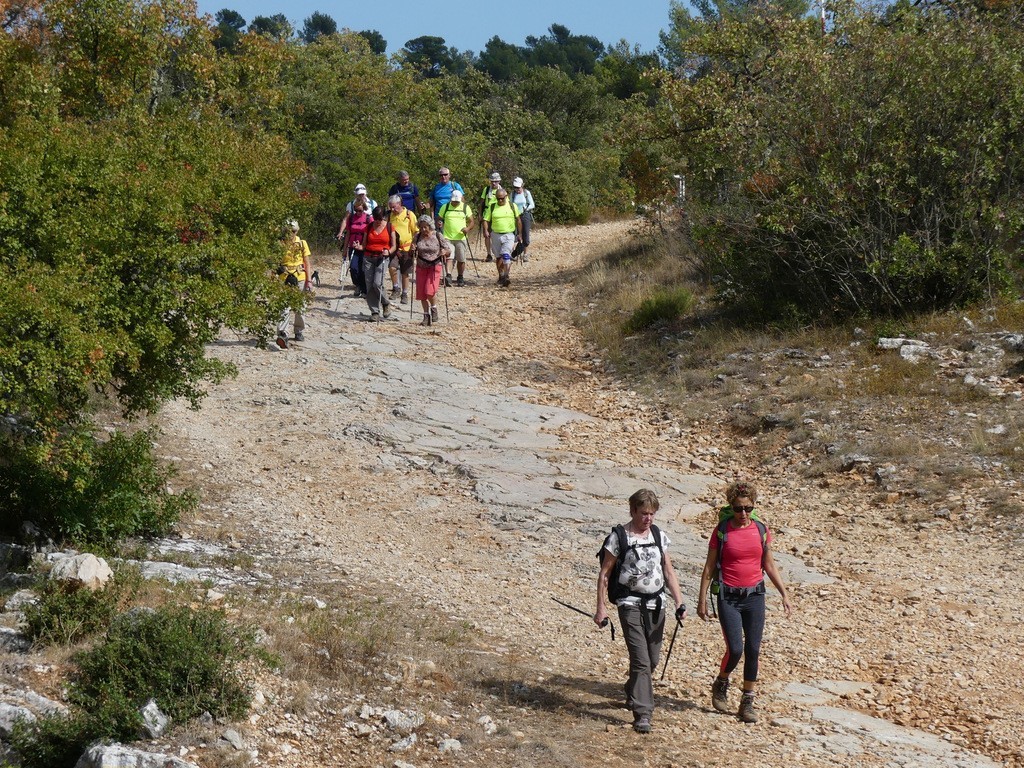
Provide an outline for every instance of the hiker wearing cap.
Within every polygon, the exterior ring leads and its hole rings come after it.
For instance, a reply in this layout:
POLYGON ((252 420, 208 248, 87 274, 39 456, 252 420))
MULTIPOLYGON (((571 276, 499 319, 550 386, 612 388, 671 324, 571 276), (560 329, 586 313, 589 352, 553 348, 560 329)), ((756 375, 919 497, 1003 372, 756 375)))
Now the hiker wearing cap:
POLYGON ((495 191, 493 204, 483 213, 483 227, 485 239, 490 243, 492 251, 496 254, 496 261, 499 285, 505 287, 510 285, 511 254, 521 235, 521 218, 517 207, 508 198, 507 191, 499 186, 495 191))
MULTIPOLYGON (((488 183, 483 189, 480 195, 480 207, 481 215, 484 216, 495 201, 495 196, 496 190, 501 186, 501 176, 496 170, 490 174, 488 183)), ((490 241, 486 236, 486 229, 485 232, 485 245, 487 252, 486 262, 491 262, 499 255, 493 251, 490 241)))
MULTIPOLYGON (((284 252, 277 273, 282 281, 291 288, 308 292, 312 290, 310 279, 312 274, 311 253, 306 241, 298 237, 299 226, 297 221, 291 220, 287 224, 283 238, 284 252)), ((295 341, 304 342, 303 332, 305 327, 301 301, 296 301, 293 306, 289 306, 284 309, 277 330, 276 344, 283 349, 288 349, 287 327, 292 312, 294 312, 293 332, 295 341)))
POLYGON ((534 201, 531 192, 524 187, 524 180, 520 177, 516 177, 513 181, 513 192, 511 196, 512 202, 515 203, 521 214, 522 234, 520 245, 521 249, 520 259, 524 263, 529 261, 528 250, 531 240, 531 232, 533 220, 534 201))
MULTIPOLYGON (((472 229, 474 222, 473 213, 469 205, 464 202, 462 191, 456 190, 452 193, 450 201, 444 204, 438 211, 438 218, 441 222, 442 233, 451 246, 451 258, 457 270, 457 276, 456 285, 461 286, 465 285, 464 276, 468 246, 468 232, 472 229)), ((450 285, 450 278, 445 275, 446 284, 450 285)))
POLYGON ((393 195, 388 198, 389 222, 398 237, 398 250, 392 257, 389 269, 393 287, 390 299, 400 297, 400 302, 404 305, 409 302, 408 292, 414 266, 414 257, 412 252, 413 240, 418 231, 416 216, 409 209, 405 208, 399 195, 393 195))
POLYGON ((364 200, 358 199, 353 201, 353 212, 345 217, 342 228, 341 245, 343 253, 349 261, 349 273, 352 283, 355 288, 355 297, 365 296, 366 292, 365 283, 362 266, 362 253, 365 234, 372 221, 372 214, 366 209, 364 200))
POLYGON ((709 617, 707 595, 709 587, 716 600, 718 616, 727 648, 712 686, 712 704, 717 711, 730 712, 728 701, 729 676, 743 657, 743 689, 737 714, 742 721, 749 723, 757 722, 754 700, 758 670, 759 652, 765 623, 765 595, 764 574, 768 576, 781 595, 786 616, 790 616, 792 610, 787 591, 773 558, 770 546, 772 539, 771 532, 758 516, 754 506, 757 498, 756 488, 749 482, 732 483, 726 490, 727 506, 720 511, 720 519, 710 537, 708 553, 701 577, 697 614, 706 622, 709 617))
POLYGON ((460 184, 452 179, 449 167, 441 167, 438 172, 439 180, 432 189, 430 195, 430 210, 435 219, 435 226, 439 229, 444 226, 440 218, 440 209, 451 200, 453 193, 457 191, 464 196, 464 190, 460 184))
POLYGON ((654 525, 654 517, 661 504, 653 490, 640 489, 629 498, 630 520, 626 525, 616 525, 605 540, 599 553, 601 562, 597 583, 597 603, 593 620, 600 628, 608 618, 607 595, 617 608, 622 633, 629 655, 629 675, 625 686, 626 704, 633 712, 633 729, 640 733, 649 733, 654 709, 653 674, 658 664, 664 632, 666 608, 663 604, 662 596, 666 585, 676 606, 675 615, 678 622, 685 618, 686 609, 668 551, 671 542, 666 534, 654 525))
POLYGON ((393 195, 400 195, 404 207, 415 214, 419 212, 421 205, 419 187, 411 182, 409 173, 403 169, 397 175, 397 183, 392 186, 388 191, 389 198, 393 195))
POLYGON ((390 304, 384 288, 384 278, 392 255, 397 249, 397 240, 395 231, 387 220, 385 209, 379 206, 372 211, 373 220, 365 235, 363 253, 363 265, 367 294, 367 301, 371 314, 371 322, 379 322, 390 315, 390 304))
POLYGON ((346 204, 344 216, 339 231, 338 236, 339 240, 343 235, 347 222, 347 217, 352 214, 356 202, 361 200, 364 205, 364 210, 371 213, 377 205, 376 201, 369 197, 366 186, 360 183, 355 186, 354 191, 354 198, 346 204))
POLYGON ((423 313, 421 325, 429 326, 440 320, 436 302, 436 297, 444 268, 444 262, 451 252, 449 244, 442 234, 436 231, 433 216, 423 214, 418 219, 418 232, 414 241, 414 249, 416 256, 416 299, 420 301, 423 313))

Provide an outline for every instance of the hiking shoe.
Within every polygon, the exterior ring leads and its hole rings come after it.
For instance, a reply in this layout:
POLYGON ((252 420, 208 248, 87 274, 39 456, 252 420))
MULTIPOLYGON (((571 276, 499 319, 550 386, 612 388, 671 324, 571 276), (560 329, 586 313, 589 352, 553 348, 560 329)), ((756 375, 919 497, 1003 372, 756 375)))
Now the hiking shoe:
POLYGON ((430 317, 432 322, 439 322, 439 312, 437 306, 431 306, 430 311, 430 317))
POLYGON ((388 304, 383 307, 382 314, 383 318, 386 319, 390 316, 391 312, 391 306, 392 305, 388 304))
POLYGON ((276 338, 276 344, 282 349, 287 349, 288 347, 287 337, 285 333, 279 332, 276 338))
POLYGON ((403 305, 407 305, 409 300, 408 293, 404 292, 402 292, 400 298, 400 303, 403 305))
POLYGON ((294 337, 294 341, 299 342, 304 342, 304 334, 301 332, 297 332, 294 337))
POLYGON ((716 677, 712 686, 712 704, 715 710, 725 713, 730 712, 728 705, 728 696, 729 680, 726 678, 716 677))
POLYGON ((431 317, 430 313, 424 313, 423 318, 420 324, 422 326, 431 326, 431 317))
POLYGON ((459 275, 456 281, 456 285, 460 287, 464 286, 465 284, 464 277, 461 275, 459 275))
POLYGON ((444 277, 444 283, 446 287, 452 287, 453 285, 452 281, 449 275, 447 273, 444 277))
POLYGON ((652 727, 650 716, 644 715, 636 719, 633 724, 633 728, 637 733, 646 734, 651 733, 652 727))
POLYGON ((746 694, 742 696, 737 715, 743 723, 757 723, 757 716, 754 704, 755 696, 746 694))
POLYGON ((368 320, 373 323, 377 323, 381 322, 381 317, 379 313, 373 312, 368 320))
POLYGON ((401 294, 401 289, 398 287, 393 287, 389 295, 389 299, 394 299, 398 298, 401 294))

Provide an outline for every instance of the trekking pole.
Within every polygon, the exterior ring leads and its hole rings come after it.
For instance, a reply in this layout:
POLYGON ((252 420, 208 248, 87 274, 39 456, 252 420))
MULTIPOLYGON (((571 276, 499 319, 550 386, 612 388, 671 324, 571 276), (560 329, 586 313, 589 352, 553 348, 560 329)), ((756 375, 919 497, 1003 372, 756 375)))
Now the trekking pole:
POLYGON ((664 680, 665 675, 672 652, 678 631, 682 623, 677 619, 677 623, 672 635, 672 636, 661 675, 660 680, 664 680))
POLYGON ((478 279, 480 278, 480 274, 474 254, 470 244, 470 239, 468 235, 466 238, 466 244, 470 254, 471 260, 474 266, 475 273, 478 279))
MULTIPOLYGON (((587 612, 580 609, 572 605, 562 601, 554 597, 550 598, 564 607, 588 617, 593 618, 593 616, 587 612)), ((600 625, 602 629, 605 625, 610 625, 611 637, 613 642, 615 638, 615 632, 614 623, 611 623, 610 619, 606 617, 600 625)))
POLYGON ((441 259, 442 273, 442 283, 446 314, 446 323, 450 323, 450 319, 447 295, 447 285, 449 281, 449 274, 445 260, 443 256, 441 259))

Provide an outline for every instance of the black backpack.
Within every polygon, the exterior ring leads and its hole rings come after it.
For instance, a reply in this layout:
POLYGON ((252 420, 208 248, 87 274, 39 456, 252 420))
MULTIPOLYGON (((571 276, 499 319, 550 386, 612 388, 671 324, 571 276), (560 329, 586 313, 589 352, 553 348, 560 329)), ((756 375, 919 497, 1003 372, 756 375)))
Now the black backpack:
MULTIPOLYGON (((628 544, 627 536, 623 525, 615 525, 611 532, 617 536, 619 554, 609 576, 608 585, 608 599, 613 604, 620 600, 630 596, 638 597, 643 600, 658 598, 664 590, 664 585, 655 593, 642 593, 629 590, 627 586, 619 583, 621 564, 627 551, 656 546, 659 552, 659 562, 664 562, 661 533, 657 526, 651 525, 654 543, 648 544, 628 544)), ((603 543, 597 554, 599 561, 603 561, 604 548, 603 543)))

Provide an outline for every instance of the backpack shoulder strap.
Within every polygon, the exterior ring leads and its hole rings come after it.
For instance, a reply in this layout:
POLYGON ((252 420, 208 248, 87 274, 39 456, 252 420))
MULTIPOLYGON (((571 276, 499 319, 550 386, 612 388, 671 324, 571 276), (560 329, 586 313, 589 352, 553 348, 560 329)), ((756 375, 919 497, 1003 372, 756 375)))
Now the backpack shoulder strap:
POLYGON ((768 549, 767 535, 768 531, 767 526, 759 520, 752 521, 756 524, 759 532, 762 546, 762 557, 761 559, 762 571, 768 549))
POLYGON ((664 562, 664 549, 662 545, 661 531, 657 526, 652 524, 651 526, 651 530, 654 537, 655 543, 659 551, 660 557, 660 561, 664 562))

